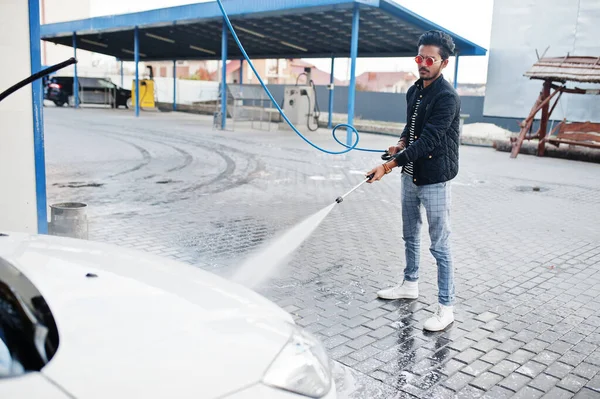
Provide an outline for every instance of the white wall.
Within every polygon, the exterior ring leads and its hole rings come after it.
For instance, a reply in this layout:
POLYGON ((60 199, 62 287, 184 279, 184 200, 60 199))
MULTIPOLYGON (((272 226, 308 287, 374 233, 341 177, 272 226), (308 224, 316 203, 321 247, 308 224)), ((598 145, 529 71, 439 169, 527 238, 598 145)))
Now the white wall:
MULTIPOLYGON (((0 193, 0 230, 37 233, 37 221, 33 133, 32 96, 31 84, 10 95, 0 103, 0 193)), ((0 2, 0 54, 11 55, 0 63, 0 91, 3 91, 31 74, 29 32, 28 2, 24 0, 0 2)))
MULTIPOLYGON (((485 116, 512 117, 525 118, 529 113, 537 98, 542 87, 542 80, 532 80, 522 75, 537 61, 536 48, 540 56, 548 48, 546 57, 563 57, 568 55, 600 57, 600 0, 494 0, 493 19, 484 112, 485 116)), ((561 119, 566 116, 568 120, 600 122, 600 96, 592 96, 564 94, 552 115, 552 119, 561 119)), ((599 87, 569 81, 568 87, 599 87)))

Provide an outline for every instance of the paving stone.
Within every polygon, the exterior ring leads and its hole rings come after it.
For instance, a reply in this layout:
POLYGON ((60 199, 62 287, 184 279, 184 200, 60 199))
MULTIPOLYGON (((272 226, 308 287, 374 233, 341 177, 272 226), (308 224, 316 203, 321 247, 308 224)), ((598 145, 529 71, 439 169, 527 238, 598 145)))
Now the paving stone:
POLYGON ((578 365, 585 359, 589 361, 593 362, 593 359, 588 356, 588 354, 575 352, 576 351, 570 351, 566 353, 560 358, 560 361, 574 367, 578 365))
POLYGON ((374 355, 378 354, 381 350, 370 345, 369 345, 360 349, 349 354, 349 356, 357 360, 361 361, 365 361, 370 358, 374 358, 374 355))
POLYGON ((431 390, 423 396, 423 399, 453 399, 455 395, 455 393, 451 390, 450 389, 440 385, 438 385, 431 390))
POLYGON ((543 397, 544 394, 545 393, 541 391, 536 389, 529 386, 526 386, 522 388, 511 397, 513 399, 537 399, 543 397))
POLYGON ((449 360, 449 361, 443 364, 439 367, 439 371, 447 376, 453 375, 455 373, 465 367, 465 364, 456 360, 452 359, 449 360))
POLYGON ((522 347, 523 349, 536 354, 540 353, 549 346, 550 346, 550 343, 535 339, 524 346, 522 347))
POLYGON ((346 343, 346 345, 357 350, 362 348, 367 345, 371 344, 376 341, 376 339, 365 335, 362 336, 356 339, 354 339, 346 343))
POLYGON ((489 399, 505 399, 512 398, 514 394, 515 393, 506 388, 499 386, 494 386, 487 392, 482 396, 482 398, 489 399))
POLYGON ((516 363, 506 360, 502 360, 501 362, 492 367, 489 371, 493 372, 494 373, 499 374, 505 377, 509 376, 511 374, 520 367, 520 365, 516 363))
POLYGON ((560 362, 562 361, 557 361, 548 367, 545 371, 546 374, 553 376, 559 379, 561 379, 568 375, 574 368, 573 366, 560 362))
POLYGON ((598 392, 600 392, 600 376, 595 376, 594 378, 589 381, 586 385, 586 387, 598 392))
POLYGON ((455 399, 469 399, 474 398, 472 399, 482 398, 485 393, 485 392, 475 387, 471 386, 468 386, 463 389, 459 391, 455 397, 455 399))
POLYGON ((537 362, 549 365, 553 363, 562 356, 559 354, 545 350, 539 354, 534 357, 533 360, 537 361, 537 362))
POLYGON ((533 358, 537 354, 521 349, 520 349, 510 355, 507 359, 513 362, 520 364, 524 364, 529 360, 533 358))
POLYGON ((492 364, 496 364, 500 362, 502 360, 509 356, 509 354, 505 352, 497 350, 498 349, 494 349, 492 350, 481 357, 481 360, 492 364))
POLYGON ((579 365, 573 370, 573 373, 579 376, 583 377, 587 379, 591 379, 597 374, 600 372, 600 367, 584 362, 579 365))
POLYGON ((380 317, 364 324, 362 325, 373 330, 375 330, 381 327, 385 326, 389 326, 391 323, 389 320, 383 317, 380 317))
POLYGON ((472 381, 471 384, 472 385, 485 391, 489 390, 495 385, 505 378, 500 375, 489 372, 484 372, 472 381))
POLYGON ((459 372, 455 374, 449 378, 444 382, 444 386, 456 392, 460 391, 472 381, 474 380, 474 377, 459 371, 459 372))
POLYGON ((563 355, 571 349, 574 345, 560 340, 548 347, 548 350, 557 353, 561 355, 563 355))
POLYGON ((577 393, 584 387, 588 380, 573 374, 570 374, 563 378, 557 385, 558 386, 573 393, 577 393))
POLYGON ((531 378, 534 378, 547 368, 547 366, 541 363, 535 362, 537 361, 530 360, 517 369, 516 372, 522 374, 531 378))
POLYGON ((534 388, 535 388, 544 392, 548 392, 552 388, 559 382, 559 379, 546 374, 541 374, 532 380, 529 385, 534 388))
POLYGON ((492 367, 493 365, 489 363, 485 362, 481 360, 477 360, 471 363, 470 363, 462 369, 462 373, 463 372, 476 377, 492 367))
POLYGON ((597 399, 598 397, 598 392, 584 387, 581 391, 574 396, 574 399, 597 399))
POLYGON ((468 364, 473 362, 484 354, 484 352, 479 351, 472 348, 469 348, 454 357, 457 360, 468 364))
POLYGON ((526 385, 531 381, 531 378, 521 374, 517 373, 513 373, 509 375, 499 383, 499 386, 509 389, 514 392, 516 392, 526 385))
POLYGON ((504 351, 511 354, 515 352, 525 345, 524 342, 518 341, 511 338, 507 341, 504 342, 498 346, 497 347, 498 350, 504 351))
POLYGON ((560 399, 568 399, 573 397, 573 393, 567 390, 561 388, 557 386, 554 386, 545 396, 545 397, 555 399, 553 398, 560 399))
POLYGON ((463 351, 468 348, 474 345, 476 342, 465 337, 462 337, 448 345, 449 347, 459 351, 463 351))

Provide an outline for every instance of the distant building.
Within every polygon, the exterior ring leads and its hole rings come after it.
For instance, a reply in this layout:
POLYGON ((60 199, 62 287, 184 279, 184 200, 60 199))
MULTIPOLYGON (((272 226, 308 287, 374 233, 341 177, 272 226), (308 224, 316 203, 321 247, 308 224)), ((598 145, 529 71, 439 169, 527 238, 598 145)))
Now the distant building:
POLYGON ((356 78, 356 86, 357 90, 365 91, 378 92, 406 93, 408 89, 418 79, 412 72, 364 72, 356 78))
MULTIPOLYGON (((303 84, 306 82, 305 77, 301 76, 306 66, 311 68, 311 77, 316 85, 326 85, 330 83, 330 73, 321 70, 309 63, 300 59, 261 59, 251 61, 263 80, 267 84, 296 84, 296 82, 303 84)), ((240 83, 240 67, 242 67, 243 81, 244 84, 259 84, 258 80, 250 67, 246 61, 235 60, 227 63, 226 68, 227 83, 240 83)), ((220 69, 210 74, 210 80, 220 81, 220 69)), ((347 85, 347 83, 338 79, 334 79, 334 85, 347 85)))
POLYGON ((457 91, 459 95, 464 96, 485 96, 486 85, 483 83, 458 83, 457 91))

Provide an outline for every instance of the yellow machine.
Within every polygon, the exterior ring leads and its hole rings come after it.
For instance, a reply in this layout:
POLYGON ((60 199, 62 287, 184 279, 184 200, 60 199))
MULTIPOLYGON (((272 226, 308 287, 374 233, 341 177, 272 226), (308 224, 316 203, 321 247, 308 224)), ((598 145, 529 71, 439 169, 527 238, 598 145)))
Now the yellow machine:
MULTIPOLYGON (((139 79, 140 103, 140 108, 156 108, 155 99, 155 83, 153 79, 153 70, 152 66, 147 66, 148 71, 147 78, 139 79)), ((132 82, 132 97, 131 95, 132 104, 135 108, 135 103, 136 99, 135 94, 135 79, 132 82)))
MULTIPOLYGON (((139 79, 140 103, 140 108, 155 108, 154 84, 154 80, 150 79, 139 79)), ((136 99, 135 94, 136 94, 135 87, 135 80, 133 80, 132 85, 132 104, 135 106, 136 99)))

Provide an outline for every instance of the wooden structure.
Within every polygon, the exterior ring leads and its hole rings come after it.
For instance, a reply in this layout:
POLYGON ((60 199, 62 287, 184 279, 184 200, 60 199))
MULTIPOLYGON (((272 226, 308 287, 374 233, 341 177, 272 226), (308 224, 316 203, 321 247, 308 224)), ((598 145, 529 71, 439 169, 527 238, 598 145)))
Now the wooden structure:
POLYGON ((511 158, 516 158, 524 140, 539 139, 537 155, 543 157, 545 150, 545 144, 549 142, 557 146, 561 144, 577 145, 600 148, 600 123, 583 122, 573 122, 567 123, 566 119, 559 123, 553 130, 550 135, 547 135, 548 121, 563 93, 596 95, 600 95, 600 89, 566 88, 566 82, 596 83, 600 84, 600 57, 580 57, 567 55, 566 57, 544 58, 539 59, 524 75, 532 79, 543 80, 542 89, 528 116, 520 125, 521 129, 517 138, 511 138, 512 147, 511 158), (538 131, 532 135, 532 128, 534 119, 541 110, 540 125, 538 131), (550 104, 555 97, 552 105, 550 104))

